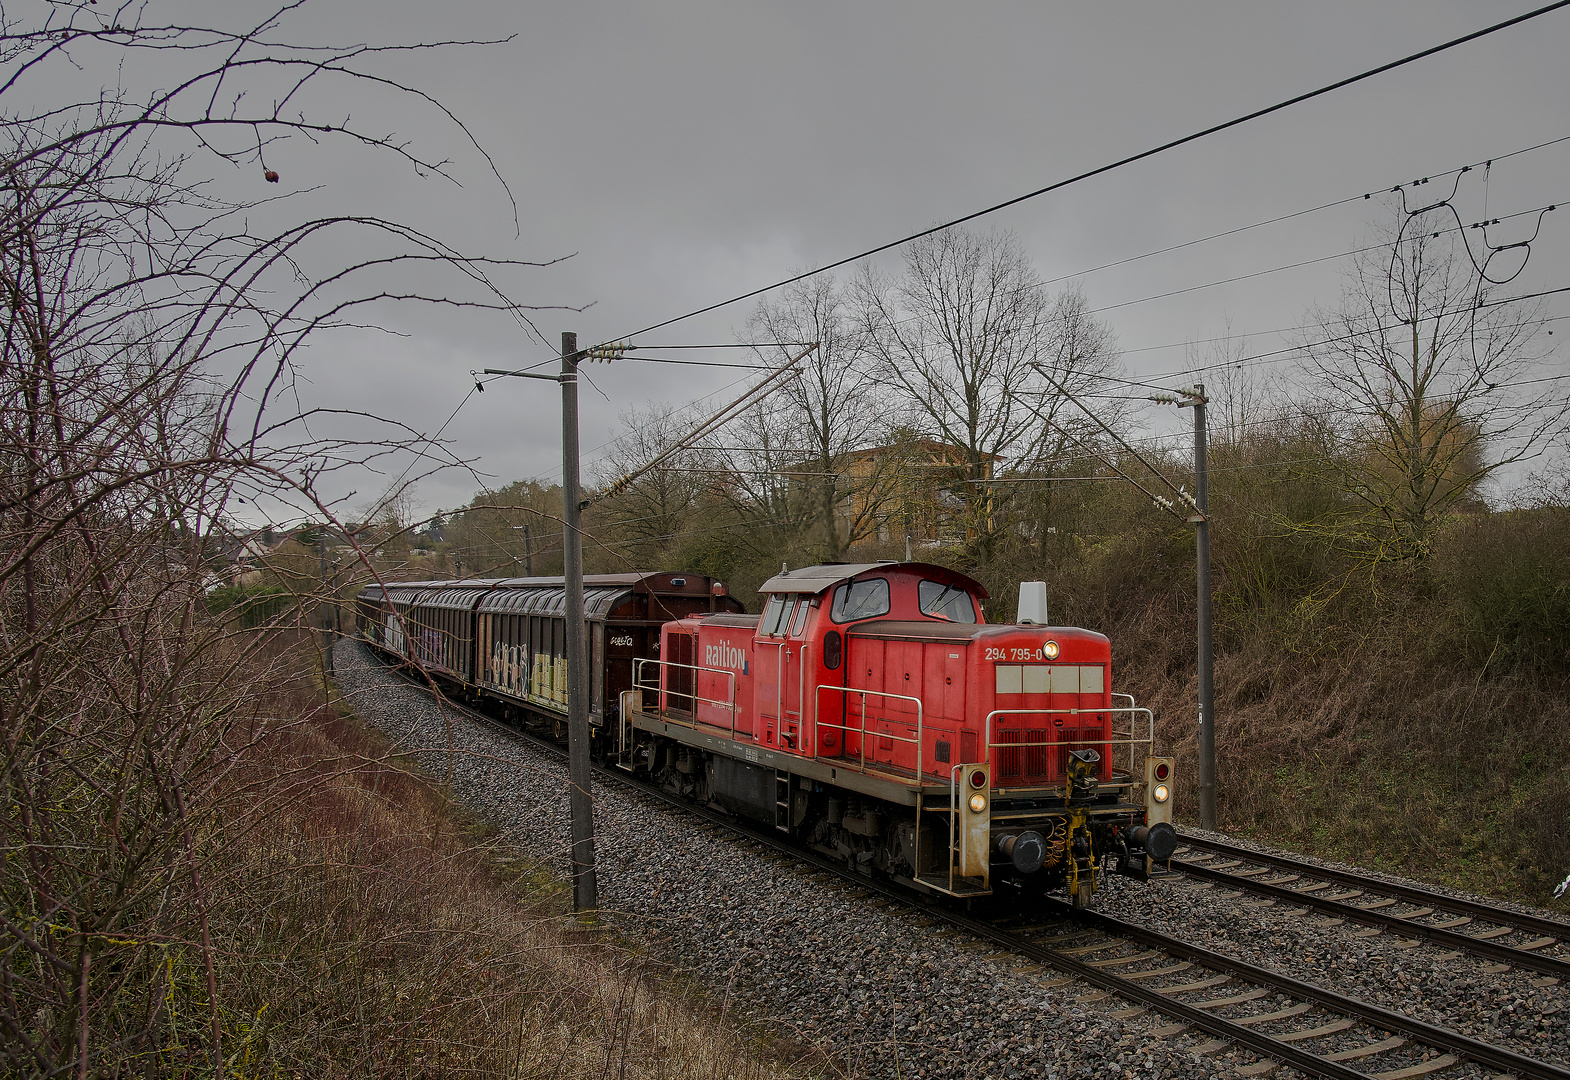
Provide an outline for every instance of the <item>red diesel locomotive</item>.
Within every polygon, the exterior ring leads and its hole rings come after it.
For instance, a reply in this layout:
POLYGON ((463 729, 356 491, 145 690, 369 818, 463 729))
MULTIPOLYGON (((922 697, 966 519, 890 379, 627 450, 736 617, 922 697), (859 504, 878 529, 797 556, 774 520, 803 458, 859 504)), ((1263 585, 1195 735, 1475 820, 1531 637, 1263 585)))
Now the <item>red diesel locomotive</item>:
POLYGON ((635 660, 634 689, 624 692, 607 743, 621 767, 648 775, 672 790, 767 824, 860 867, 958 898, 982 897, 1004 888, 1034 891, 1066 887, 1075 905, 1088 904, 1105 869, 1140 878, 1172 855, 1176 838, 1170 822, 1173 761, 1153 754, 1153 718, 1129 696, 1111 692, 1109 639, 1090 630, 1046 625, 1044 585, 1026 583, 1018 625, 985 624, 980 583, 951 569, 916 562, 820 565, 782 573, 763 584, 764 614, 698 613, 664 624, 658 655, 635 660))

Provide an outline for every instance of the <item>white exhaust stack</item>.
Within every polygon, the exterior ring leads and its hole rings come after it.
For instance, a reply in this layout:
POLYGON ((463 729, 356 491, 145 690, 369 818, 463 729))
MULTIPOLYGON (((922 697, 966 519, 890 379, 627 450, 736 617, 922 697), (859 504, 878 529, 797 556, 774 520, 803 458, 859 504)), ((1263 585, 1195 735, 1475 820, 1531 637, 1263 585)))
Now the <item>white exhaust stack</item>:
POLYGON ((1042 581, 1020 582, 1019 600, 1016 624, 1049 625, 1046 582, 1042 581))

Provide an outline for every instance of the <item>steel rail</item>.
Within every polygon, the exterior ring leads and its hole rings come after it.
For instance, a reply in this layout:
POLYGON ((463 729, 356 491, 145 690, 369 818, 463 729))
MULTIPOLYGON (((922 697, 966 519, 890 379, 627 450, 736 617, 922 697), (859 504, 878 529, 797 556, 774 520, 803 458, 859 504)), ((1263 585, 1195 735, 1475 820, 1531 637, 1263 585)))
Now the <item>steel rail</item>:
POLYGON ((1220 954, 1212 950, 1093 911, 1077 910, 1056 900, 1048 900, 1064 917, 1109 933, 1163 949, 1173 955, 1233 974, 1243 979, 1322 1006, 1427 1044, 1462 1054, 1469 1059, 1536 1080, 1570 1080, 1570 1069, 1544 1062, 1378 1006, 1220 954))
MULTIPOLYGON (((975 935, 1005 946, 1012 951, 1047 965, 1128 999, 1140 1002, 1209 1034, 1241 1045, 1261 1055, 1291 1066, 1310 1075, 1343 1080, 1368 1080, 1369 1074, 1312 1053, 1216 1015, 1198 1005, 1180 1001, 1154 987, 1127 980, 982 921, 937 908, 923 906, 923 910, 975 935)), ((1063 905, 1064 911, 1074 911, 1067 905, 1063 905)))
POLYGON ((1570 961, 1475 937, 1460 931, 1430 926, 1400 916, 1298 891, 1284 884, 1269 883, 1173 858, 1169 865, 1183 873, 1313 909, 1324 914, 1393 932, 1434 945, 1469 952, 1543 974, 1570 980, 1570 961))
MULTIPOLYGON (((1207 1033, 1312 1075, 1335 1080, 1373 1080, 1372 1075, 1317 1055, 1161 993, 1160 989, 1125 979, 985 921, 949 909, 903 886, 866 877, 833 859, 792 845, 723 813, 691 803, 661 789, 639 782, 627 770, 596 762, 594 771, 624 787, 653 797, 731 833, 870 892, 911 907, 941 921, 1124 998, 1141 1003, 1207 1033)), ((1235 959, 1209 949, 1095 912, 1075 909, 1068 904, 1048 898, 1044 904, 1061 917, 1113 936, 1162 949, 1167 953, 1405 1036, 1432 1047, 1453 1051, 1479 1063, 1512 1072, 1528 1080, 1570 1080, 1569 1070, 1235 959)), ((566 752, 557 744, 522 731, 442 695, 448 704, 493 728, 560 758, 566 752)))
POLYGON ((1374 879, 1283 856, 1263 853, 1237 846, 1180 833, 1179 842, 1193 848, 1263 865, 1298 872, 1333 882, 1491 921, 1500 925, 1509 925, 1541 935, 1570 941, 1570 924, 1450 896, 1432 890, 1374 879))

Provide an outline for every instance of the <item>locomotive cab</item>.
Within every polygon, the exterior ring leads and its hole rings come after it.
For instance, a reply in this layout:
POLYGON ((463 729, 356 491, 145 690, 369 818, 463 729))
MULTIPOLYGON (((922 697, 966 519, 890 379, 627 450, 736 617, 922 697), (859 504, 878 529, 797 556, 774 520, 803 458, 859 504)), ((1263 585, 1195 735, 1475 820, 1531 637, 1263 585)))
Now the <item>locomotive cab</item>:
POLYGON ((703 770, 676 750, 645 756, 669 783, 718 805, 779 828, 870 871, 880 870, 938 892, 967 898, 1004 888, 1036 890, 1066 886, 1077 903, 1088 902, 1103 867, 1139 877, 1171 853, 1170 803, 1151 805, 1147 787, 1170 793, 1170 780, 1151 785, 1144 765, 1151 746, 1150 713, 1111 691, 1111 642, 1094 631, 1029 622, 1007 626, 985 623, 981 583, 951 569, 921 562, 814 566, 776 575, 759 588, 766 600, 761 616, 696 616, 666 624, 662 632, 658 709, 633 725, 698 746, 703 770))

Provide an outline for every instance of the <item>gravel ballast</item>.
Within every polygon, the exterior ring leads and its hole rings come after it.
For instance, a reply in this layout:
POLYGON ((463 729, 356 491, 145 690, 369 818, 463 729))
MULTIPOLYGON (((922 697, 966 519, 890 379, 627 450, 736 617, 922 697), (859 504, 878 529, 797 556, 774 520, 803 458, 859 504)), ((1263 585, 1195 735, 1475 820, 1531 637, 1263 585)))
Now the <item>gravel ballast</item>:
MULTIPOLYGON (((625 788, 595 780, 600 905, 632 945, 675 967, 717 1006, 745 1019, 762 1034, 814 1047, 838 1061, 851 1075, 873 1077, 1195 1077, 1235 1075, 1234 1065, 1255 1060, 1249 1051, 1194 1054, 1210 1038, 1191 1029, 1163 1037, 1153 1032, 1172 1022, 1153 1012, 1117 1019, 1106 1012, 1126 1007, 1080 983, 1006 957, 962 934, 931 926, 916 911, 866 898, 840 882, 814 880, 809 871, 761 856, 736 839, 708 834, 691 817, 625 788)), ((1398 949, 1392 936, 1358 937, 1358 927, 1290 915, 1290 909, 1218 888, 1196 888, 1175 875, 1146 885, 1112 877, 1097 909, 1547 1061, 1570 1063, 1570 1018, 1564 986, 1536 986, 1527 972, 1486 973, 1475 958, 1444 959, 1438 949, 1398 949)), ((363 718, 417 756, 428 774, 450 781, 454 794, 497 826, 521 849, 567 875, 566 767, 556 759, 474 721, 388 670, 362 644, 344 640, 336 652, 337 682, 363 718)), ((1444 1077, 1485 1076, 1485 1071, 1466 1064, 1444 1071, 1444 1077)), ((1366 1028, 1347 1031, 1348 1046, 1372 1041, 1366 1028)))

